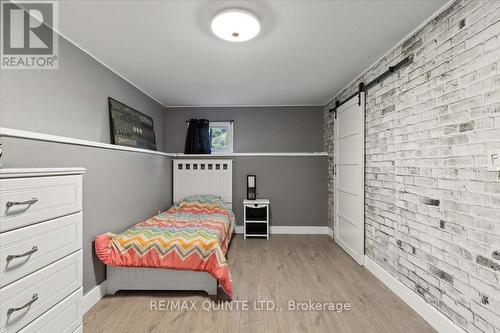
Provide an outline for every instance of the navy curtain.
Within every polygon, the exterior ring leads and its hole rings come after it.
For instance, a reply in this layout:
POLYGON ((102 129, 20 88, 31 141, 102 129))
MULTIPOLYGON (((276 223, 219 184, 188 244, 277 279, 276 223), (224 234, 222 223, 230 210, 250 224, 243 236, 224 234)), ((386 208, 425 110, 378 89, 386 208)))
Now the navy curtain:
POLYGON ((190 119, 186 138, 184 154, 211 154, 211 145, 209 125, 209 121, 205 119, 190 119))

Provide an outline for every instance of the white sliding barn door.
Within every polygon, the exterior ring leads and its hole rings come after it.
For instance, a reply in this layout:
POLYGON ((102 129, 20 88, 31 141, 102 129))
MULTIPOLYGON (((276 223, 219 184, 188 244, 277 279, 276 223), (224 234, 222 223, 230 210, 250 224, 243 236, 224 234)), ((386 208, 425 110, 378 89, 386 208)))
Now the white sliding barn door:
POLYGON ((354 260, 363 266, 364 250, 364 136, 364 122, 365 94, 363 91, 359 96, 355 96, 337 109, 335 124, 335 218, 334 236, 335 242, 345 250, 354 260))

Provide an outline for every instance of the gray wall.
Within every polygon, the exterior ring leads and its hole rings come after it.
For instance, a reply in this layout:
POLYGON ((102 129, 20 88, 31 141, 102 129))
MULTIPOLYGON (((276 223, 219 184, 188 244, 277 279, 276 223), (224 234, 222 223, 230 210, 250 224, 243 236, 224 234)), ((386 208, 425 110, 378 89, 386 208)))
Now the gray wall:
POLYGON ((164 124, 165 136, 164 146, 168 152, 183 152, 187 127, 185 121, 191 118, 205 118, 213 121, 220 120, 234 120, 234 152, 306 152, 323 151, 322 124, 323 119, 322 112, 322 107, 309 107, 271 107, 209 108, 168 108, 164 124))
MULTIPOLYGON (((171 152, 183 152, 187 127, 185 121, 191 118, 206 118, 210 120, 234 120, 234 152, 311 152, 323 150, 322 129, 323 107, 244 107, 240 108, 168 108, 165 125, 165 147, 171 152)), ((242 225, 243 217, 242 201, 246 196, 246 176, 254 173, 257 177, 258 198, 267 198, 271 200, 272 226, 327 226, 327 157, 284 157, 272 156, 270 157, 234 157, 234 182, 233 207, 238 225, 242 225)))
MULTIPOLYGON (((65 40, 60 37, 59 46, 60 65, 58 70, 2 70, 0 77, 0 126, 107 143, 110 143, 107 96, 110 96, 153 117, 158 145, 162 149, 164 112, 163 107, 65 40)), ((83 233, 84 275, 84 293, 105 280, 105 266, 96 259, 93 249, 93 239, 97 234, 108 231, 117 232, 168 207, 171 202, 171 161, 168 157, 128 152, 7 138, 3 138, 3 167, 84 167, 88 169, 84 176, 83 199, 84 214, 83 233)))
POLYGON ((268 198, 271 202, 271 225, 278 226, 327 226, 327 157, 235 157, 234 162, 234 182, 233 207, 235 214, 238 219, 237 224, 242 226, 243 216, 242 202, 246 197, 246 175, 251 174, 257 175, 257 196, 261 198, 268 198))
POLYGON ((159 104, 130 84, 99 63, 75 46, 63 38, 59 38, 59 70, 2 70, 0 77, 0 126, 6 127, 101 142, 110 143, 110 131, 108 109, 108 96, 153 117, 157 142, 159 150, 163 150, 163 136, 164 108, 159 104))
MULTIPOLYGON (((500 148, 500 42, 500 1, 455 1, 442 13, 384 57, 338 96, 341 101, 357 88, 359 81, 369 82, 406 56, 413 56, 413 63, 403 68, 367 91, 366 101, 365 251, 368 256, 422 298, 468 332, 500 332, 500 173, 487 170, 487 149, 500 148)), ((333 116, 325 110, 325 141, 331 157, 335 154, 333 116)), ((330 174, 329 179, 333 186, 334 175, 330 174)), ((335 198, 330 197, 330 208, 335 198)))
POLYGON ((246 175, 251 174, 257 175, 257 197, 271 200, 271 226, 327 226, 327 157, 232 157, 233 163, 233 208, 236 218, 237 225, 243 225, 243 208, 242 203, 246 196, 246 175))

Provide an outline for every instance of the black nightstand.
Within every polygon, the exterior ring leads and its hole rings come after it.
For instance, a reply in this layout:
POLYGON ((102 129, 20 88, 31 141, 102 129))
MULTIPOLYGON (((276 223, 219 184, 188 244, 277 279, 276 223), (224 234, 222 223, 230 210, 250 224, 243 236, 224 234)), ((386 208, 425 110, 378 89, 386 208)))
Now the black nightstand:
POLYGON ((269 215, 270 201, 267 199, 258 199, 254 200, 243 200, 244 210, 244 240, 248 237, 264 237, 269 240, 269 215))

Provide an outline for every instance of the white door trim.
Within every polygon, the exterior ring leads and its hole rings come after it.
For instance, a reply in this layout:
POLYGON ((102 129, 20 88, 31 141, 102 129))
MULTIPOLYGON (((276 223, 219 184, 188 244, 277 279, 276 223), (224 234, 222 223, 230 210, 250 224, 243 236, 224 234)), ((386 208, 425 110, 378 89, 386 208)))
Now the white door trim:
MULTIPOLYGON (((337 118, 334 122, 334 150, 335 148, 334 159, 335 170, 334 177, 334 241, 340 246, 356 261, 363 266, 364 264, 364 246, 365 202, 364 184, 365 182, 365 92, 361 92, 360 94, 355 96, 337 109, 337 118), (361 213, 362 223, 362 227, 361 229, 363 242, 361 253, 357 253, 351 249, 351 247, 341 240, 339 236, 338 218, 338 204, 339 192, 350 193, 345 189, 339 186, 339 182, 337 178, 338 168, 338 159, 339 151, 338 147, 339 133, 339 121, 337 121, 339 112, 353 106, 354 105, 359 103, 361 107, 360 132, 362 137, 361 150, 362 157, 360 160, 360 165, 361 169, 358 177, 360 177, 362 186, 361 203, 362 215, 361 213)), ((344 220, 349 221, 344 216, 344 220)), ((343 138, 350 137, 348 135, 343 138)))

